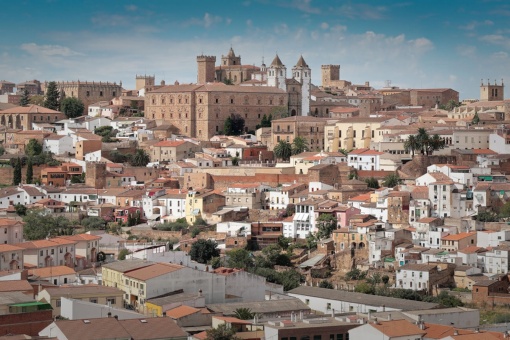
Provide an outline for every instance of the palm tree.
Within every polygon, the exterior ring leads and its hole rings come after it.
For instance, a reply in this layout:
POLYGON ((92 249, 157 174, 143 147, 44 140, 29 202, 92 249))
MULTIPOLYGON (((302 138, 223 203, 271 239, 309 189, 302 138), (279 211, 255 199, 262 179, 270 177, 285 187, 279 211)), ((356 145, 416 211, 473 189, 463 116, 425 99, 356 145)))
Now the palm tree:
POLYGON ((273 150, 275 156, 279 159, 281 159, 285 161, 290 159, 290 157, 292 154, 292 147, 290 143, 284 140, 280 140, 273 150))
POLYGON ((433 151, 443 149, 446 145, 446 141, 437 134, 434 134, 429 140, 427 151, 427 155, 429 155, 433 153, 433 151))
POLYGON ((430 137, 425 128, 420 128, 418 129, 418 133, 416 136, 417 141, 422 154, 427 154, 428 145, 430 141, 430 137))
POLYGON ((412 156, 414 159, 415 151, 421 148, 418 142, 417 137, 416 135, 410 135, 404 143, 404 148, 406 152, 411 152, 412 154, 412 156))
POLYGON ((237 308, 234 312, 235 317, 241 320, 249 320, 254 318, 255 314, 255 313, 251 311, 251 309, 242 307, 244 308, 237 308))
POLYGON ((302 137, 299 136, 295 138, 292 144, 292 155, 296 155, 306 151, 309 151, 308 143, 307 140, 302 137))
POLYGON ((142 149, 137 149, 135 153, 131 159, 131 162, 130 162, 132 166, 146 166, 150 161, 150 156, 142 149))

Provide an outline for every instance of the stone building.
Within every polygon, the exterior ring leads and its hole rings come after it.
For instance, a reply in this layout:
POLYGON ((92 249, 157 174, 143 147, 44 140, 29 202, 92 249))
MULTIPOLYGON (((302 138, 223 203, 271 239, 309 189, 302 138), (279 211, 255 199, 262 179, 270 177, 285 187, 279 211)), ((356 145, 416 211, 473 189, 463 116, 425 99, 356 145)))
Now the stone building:
POLYGON ((13 83, 9 81, 4 80, 0 80, 0 95, 6 94, 10 94, 14 92, 15 83, 13 83))
POLYGON ((252 65, 241 65, 241 55, 236 56, 232 48, 231 48, 226 56, 222 55, 220 65, 215 67, 215 79, 220 82, 228 80, 232 82, 233 84, 238 85, 243 82, 252 78, 252 74, 260 71, 260 67, 252 65))
MULTIPOLYGON (((79 81, 75 81, 57 82, 57 88, 62 98, 69 97, 77 98, 81 100, 85 106, 85 110, 90 105, 102 101, 109 101, 116 97, 121 95, 122 91, 122 81, 120 84, 108 82, 97 82, 79 81)), ((47 88, 47 83, 45 83, 45 88, 47 88)))
POLYGON ((503 78, 500 85, 498 85, 496 80, 492 85, 488 79, 486 84, 483 83, 483 79, 481 82, 480 89, 480 101, 500 101, 504 100, 504 87, 503 78))
POLYGON ((230 86, 220 83, 199 85, 170 85, 146 93, 145 118, 154 119, 167 124, 172 124, 182 134, 202 140, 208 140, 216 134, 221 134, 225 120, 233 114, 238 114, 245 119, 245 131, 254 130, 257 124, 259 124, 264 114, 268 115, 272 109, 288 105, 288 94, 279 88, 256 86, 242 86, 234 85, 230 86))
POLYGON ((16 84, 17 94, 23 94, 24 90, 28 90, 29 94, 32 95, 38 95, 42 94, 42 90, 40 81, 36 80, 31 80, 33 81, 22 82, 24 83, 20 83, 16 84))
POLYGON ((43 123, 50 124, 66 118, 66 116, 61 112, 49 109, 36 105, 30 105, 28 106, 19 106, 6 110, 0 111, 0 125, 15 129, 32 130, 32 123, 43 123))
POLYGON ((270 150, 281 140, 283 140, 292 143, 295 138, 299 136, 303 138, 307 141, 309 149, 315 151, 320 151, 324 149, 324 128, 329 121, 327 118, 323 118, 308 116, 293 116, 274 120, 272 121, 271 134, 271 141, 270 150))
POLYGON ((348 87, 351 83, 344 80, 340 80, 340 65, 321 65, 321 82, 322 88, 337 88, 342 89, 348 87))

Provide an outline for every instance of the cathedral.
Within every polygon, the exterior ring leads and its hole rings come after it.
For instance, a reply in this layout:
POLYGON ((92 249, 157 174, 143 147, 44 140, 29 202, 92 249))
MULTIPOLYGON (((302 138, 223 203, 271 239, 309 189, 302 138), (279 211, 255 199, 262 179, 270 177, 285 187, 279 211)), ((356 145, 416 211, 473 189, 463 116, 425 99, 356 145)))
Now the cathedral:
POLYGON ((196 84, 181 85, 177 82, 173 85, 163 86, 146 93, 145 114, 146 118, 157 120, 159 124, 169 124, 174 126, 181 134, 207 141, 213 136, 222 133, 225 120, 233 114, 237 114, 245 119, 245 132, 254 130, 264 115, 269 115, 277 109, 286 108, 289 115, 294 116, 307 116, 310 111, 311 70, 301 55, 292 71, 291 77, 287 79, 287 69, 277 54, 268 68, 263 64, 259 67, 241 64, 241 56, 236 56, 232 48, 228 54, 221 57, 221 65, 216 66, 216 57, 201 55, 197 57, 198 74, 196 84))

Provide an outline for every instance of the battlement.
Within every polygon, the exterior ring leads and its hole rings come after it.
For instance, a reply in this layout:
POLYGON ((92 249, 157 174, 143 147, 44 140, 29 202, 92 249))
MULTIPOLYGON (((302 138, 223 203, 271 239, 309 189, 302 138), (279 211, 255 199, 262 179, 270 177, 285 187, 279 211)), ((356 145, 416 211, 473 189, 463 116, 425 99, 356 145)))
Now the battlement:
POLYGON ((504 86, 504 82, 502 78, 501 80, 501 84, 499 85, 497 84, 497 80, 495 80, 493 84, 490 83, 490 79, 487 79, 487 83, 484 85, 484 82, 482 78, 481 80, 481 86, 486 86, 486 85, 493 86, 504 86))
MULTIPOLYGON (((76 81, 64 81, 60 82, 60 81, 55 84, 60 85, 91 85, 110 86, 119 86, 116 82, 104 82, 98 81, 100 82, 95 81, 89 82, 91 81, 82 81, 78 80, 76 81)), ((122 82, 120 82, 120 87, 121 85, 122 87, 122 82)))
POLYGON ((321 69, 340 69, 340 65, 321 65, 321 69))
POLYGON ((136 79, 155 79, 155 75, 136 75, 136 79))
POLYGON ((216 56, 212 56, 200 55, 201 56, 197 56, 197 61, 203 61, 216 62, 216 56))

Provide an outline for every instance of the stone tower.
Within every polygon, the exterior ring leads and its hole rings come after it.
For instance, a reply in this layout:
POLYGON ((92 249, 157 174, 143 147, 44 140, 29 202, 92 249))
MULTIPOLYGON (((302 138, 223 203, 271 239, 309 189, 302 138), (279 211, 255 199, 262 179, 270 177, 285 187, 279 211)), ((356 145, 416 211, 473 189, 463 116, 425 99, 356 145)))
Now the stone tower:
POLYGON ((221 66, 228 66, 241 65, 241 56, 236 56, 234 52, 232 46, 226 56, 222 55, 221 62, 221 66))
POLYGON ((198 69, 197 80, 197 84, 204 84, 215 81, 215 68, 216 56, 207 56, 201 55, 197 57, 197 63, 198 69))
POLYGON ((301 55, 298 61, 292 70, 292 74, 293 78, 302 84, 301 89, 301 115, 305 116, 309 114, 310 110, 310 100, 311 92, 310 94, 311 86, 311 70, 304 60, 304 59, 301 55))
POLYGON ((281 61, 278 55, 276 55, 268 69, 268 78, 267 82, 268 86, 276 87, 286 91, 286 67, 281 61))
POLYGON ((85 182, 87 186, 93 187, 97 189, 104 189, 106 186, 105 177, 106 179, 106 163, 102 162, 86 162, 86 171, 85 182))
POLYGON ((500 101, 504 100, 504 85, 503 80, 502 78, 501 83, 499 86, 496 81, 492 85, 488 79, 487 84, 484 84, 482 79, 480 87, 480 101, 500 101))
POLYGON ((154 86, 155 84, 155 77, 154 75, 150 76, 146 75, 136 75, 136 90, 138 91, 148 86, 154 86))
POLYGON ((321 68, 322 76, 321 74, 322 82, 322 87, 330 87, 338 81, 340 80, 340 65, 322 65, 321 68))

